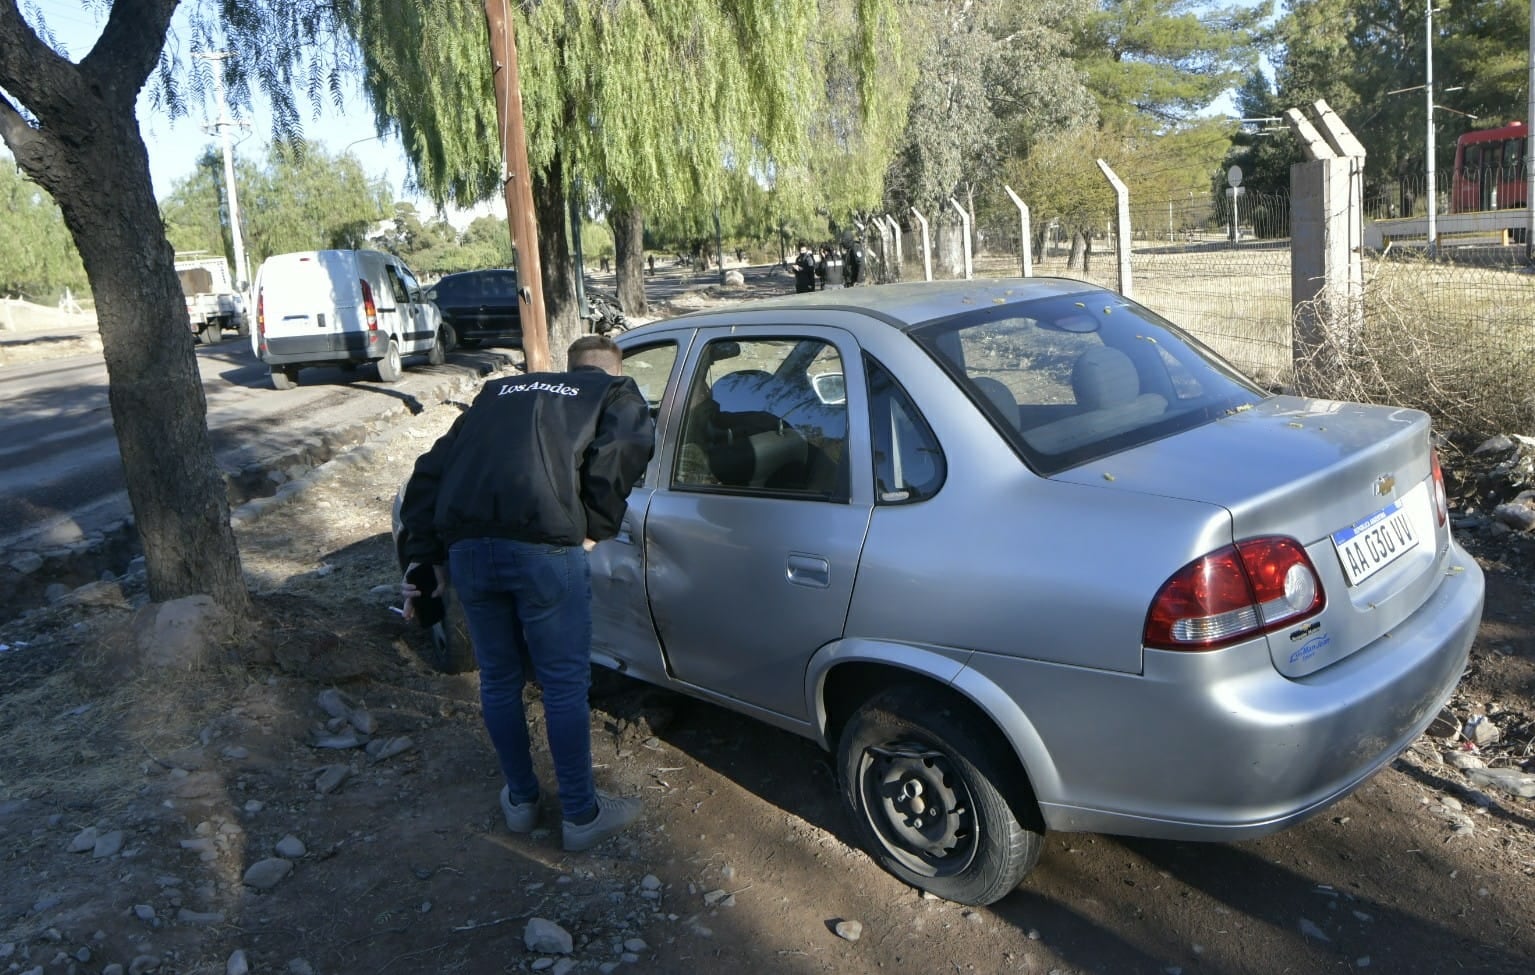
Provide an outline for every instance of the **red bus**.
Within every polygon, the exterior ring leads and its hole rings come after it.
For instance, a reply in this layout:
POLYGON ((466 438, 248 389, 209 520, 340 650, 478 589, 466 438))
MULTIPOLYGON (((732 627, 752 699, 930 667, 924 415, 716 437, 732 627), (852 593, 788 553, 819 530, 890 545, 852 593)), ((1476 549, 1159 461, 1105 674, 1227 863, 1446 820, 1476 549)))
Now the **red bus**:
POLYGON ((1504 126, 1467 132, 1457 140, 1449 210, 1454 213, 1517 208, 1526 206, 1526 125, 1516 121, 1504 126))

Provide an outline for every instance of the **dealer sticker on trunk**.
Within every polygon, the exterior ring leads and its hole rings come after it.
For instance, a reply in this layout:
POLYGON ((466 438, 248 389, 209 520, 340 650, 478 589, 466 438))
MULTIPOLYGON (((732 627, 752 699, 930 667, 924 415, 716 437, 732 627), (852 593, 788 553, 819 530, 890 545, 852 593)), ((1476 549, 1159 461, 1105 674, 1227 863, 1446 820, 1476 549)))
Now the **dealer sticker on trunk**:
POLYGON ((1422 490, 1421 485, 1409 494, 1348 528, 1335 532, 1331 536, 1343 570, 1350 586, 1357 586, 1419 545, 1418 533, 1411 514, 1409 502, 1416 493, 1422 490))

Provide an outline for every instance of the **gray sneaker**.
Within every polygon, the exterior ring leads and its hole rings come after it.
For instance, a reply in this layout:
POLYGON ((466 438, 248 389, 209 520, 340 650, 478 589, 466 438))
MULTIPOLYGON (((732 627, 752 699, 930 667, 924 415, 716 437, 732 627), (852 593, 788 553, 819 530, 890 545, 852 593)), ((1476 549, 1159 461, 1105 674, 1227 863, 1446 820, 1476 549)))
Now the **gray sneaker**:
POLYGON ((639 798, 621 798, 596 792, 597 815, 591 822, 579 825, 565 819, 562 831, 563 849, 568 852, 579 852, 587 850, 624 829, 638 817, 641 811, 641 804, 639 798))
POLYGON ((537 799, 527 802, 515 804, 511 803, 509 797, 509 787, 503 786, 500 795, 500 803, 508 830, 514 833, 530 833, 536 827, 539 809, 537 799))

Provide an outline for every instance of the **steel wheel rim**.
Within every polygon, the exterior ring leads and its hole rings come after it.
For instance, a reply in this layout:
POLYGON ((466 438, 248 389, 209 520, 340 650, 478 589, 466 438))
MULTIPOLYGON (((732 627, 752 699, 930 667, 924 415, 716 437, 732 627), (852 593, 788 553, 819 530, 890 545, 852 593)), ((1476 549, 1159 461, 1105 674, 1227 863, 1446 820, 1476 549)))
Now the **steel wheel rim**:
POLYGON ((948 755, 920 741, 897 741, 865 748, 859 760, 858 779, 866 819, 882 848, 905 868, 926 877, 950 876, 963 872, 976 858, 978 848, 974 797, 948 755))

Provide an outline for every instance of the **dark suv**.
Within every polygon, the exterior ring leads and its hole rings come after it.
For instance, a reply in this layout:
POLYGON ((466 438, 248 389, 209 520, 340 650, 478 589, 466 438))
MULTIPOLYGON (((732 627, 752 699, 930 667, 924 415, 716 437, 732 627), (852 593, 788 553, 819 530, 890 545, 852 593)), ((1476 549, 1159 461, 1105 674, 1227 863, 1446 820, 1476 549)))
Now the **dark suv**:
POLYGON ((451 329, 457 341, 463 344, 499 343, 520 345, 522 338, 518 300, 518 282, 516 270, 494 269, 451 274, 444 277, 427 291, 427 296, 440 310, 444 324, 451 329))

